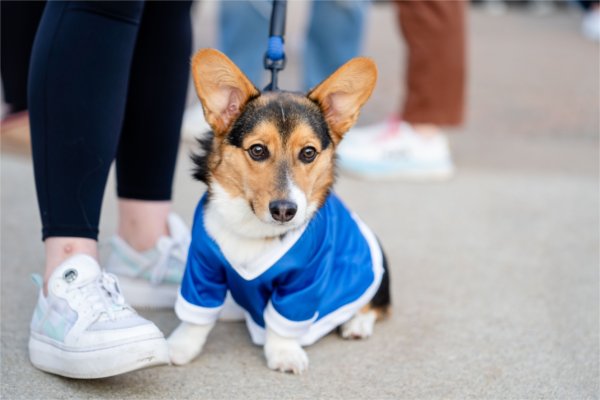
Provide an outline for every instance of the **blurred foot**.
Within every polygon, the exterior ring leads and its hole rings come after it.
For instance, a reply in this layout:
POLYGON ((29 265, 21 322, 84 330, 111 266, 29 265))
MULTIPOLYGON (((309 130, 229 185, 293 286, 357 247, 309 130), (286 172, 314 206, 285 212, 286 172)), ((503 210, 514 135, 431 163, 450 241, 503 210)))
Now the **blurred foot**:
POLYGON ((197 102, 185 110, 182 127, 182 139, 190 141, 194 141, 198 138, 202 137, 205 133, 211 130, 211 129, 204 117, 204 113, 201 105, 197 102))
POLYGON ((9 115, 2 119, 1 124, 1 141, 2 151, 5 152, 23 154, 30 154, 31 150, 30 131, 28 112, 26 111, 22 111, 17 113, 9 115))
POLYGON ((397 119, 392 118, 386 122, 366 127, 352 129, 341 142, 337 150, 339 167, 344 172, 357 177, 374 180, 385 180, 398 179, 422 181, 449 179, 453 174, 454 170, 446 137, 438 128, 432 125, 412 125, 397 119))
POLYGON ((191 238, 189 229, 178 215, 171 213, 168 218, 168 225, 169 235, 160 237, 153 249, 142 252, 138 252, 119 236, 114 236, 110 241, 111 251, 106 263, 106 270, 116 275, 119 279, 123 293, 132 306, 139 308, 174 308, 185 267, 191 238))
POLYGON ((600 7, 594 7, 587 11, 583 19, 581 28, 584 36, 589 39, 596 41, 600 41, 600 7))
POLYGON ((95 259, 87 255, 79 254, 68 259, 55 269, 48 281, 48 294, 44 297, 41 277, 37 276, 37 282, 40 287, 39 299, 30 326, 29 354, 32 364, 39 369, 62 376, 84 379, 102 378, 169 362, 167 343, 161 331, 151 322, 141 317, 126 303, 120 291, 118 282, 114 275, 103 273, 95 259))

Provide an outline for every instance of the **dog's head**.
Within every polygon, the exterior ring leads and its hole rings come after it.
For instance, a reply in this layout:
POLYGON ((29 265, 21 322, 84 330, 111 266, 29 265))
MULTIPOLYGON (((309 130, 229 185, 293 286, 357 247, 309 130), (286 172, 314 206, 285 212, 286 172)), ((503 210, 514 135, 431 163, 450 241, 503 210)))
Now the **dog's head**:
POLYGON ((335 148, 347 130, 356 122, 360 109, 370 96, 376 81, 377 71, 374 63, 368 58, 356 58, 348 62, 306 95, 288 92, 260 92, 236 66, 223 54, 213 49, 204 49, 195 54, 192 61, 192 71, 195 87, 203 107, 206 119, 214 134, 202 141, 204 153, 192 157, 197 165, 195 177, 208 185, 210 202, 217 202, 221 211, 228 222, 238 224, 242 234, 253 237, 271 237, 278 236, 307 222, 324 202, 334 181, 335 148))

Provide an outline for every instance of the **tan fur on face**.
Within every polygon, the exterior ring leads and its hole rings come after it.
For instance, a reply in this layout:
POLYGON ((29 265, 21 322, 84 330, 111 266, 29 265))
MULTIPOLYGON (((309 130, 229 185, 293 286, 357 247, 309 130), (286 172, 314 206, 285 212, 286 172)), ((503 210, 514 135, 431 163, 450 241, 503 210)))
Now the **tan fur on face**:
POLYGON ((270 201, 289 199, 289 187, 281 179, 291 177, 293 183, 305 194, 309 205, 320 206, 324 201, 334 178, 332 164, 333 151, 332 146, 322 150, 320 142, 310 126, 303 122, 296 126, 285 143, 274 123, 266 121, 257 125, 254 130, 246 135, 241 148, 225 144, 220 145, 220 151, 214 156, 220 160, 214 163, 213 176, 232 197, 241 197, 246 199, 258 217, 269 215, 269 205, 270 201), (254 161, 247 152, 255 143, 266 147, 271 155, 265 161, 254 161), (299 155, 302 149, 308 146, 314 147, 319 152, 314 161, 308 164, 301 161, 299 155))
POLYGON ((333 147, 329 146, 325 149, 321 149, 320 143, 316 137, 311 127, 305 124, 301 124, 294 131, 288 140, 289 152, 289 157, 295 160, 293 172, 293 179, 296 184, 306 195, 309 203, 321 205, 323 203, 334 180, 333 165, 333 147), (300 150, 307 146, 311 146, 315 148, 319 154, 313 162, 308 164, 301 162, 298 158, 300 150))

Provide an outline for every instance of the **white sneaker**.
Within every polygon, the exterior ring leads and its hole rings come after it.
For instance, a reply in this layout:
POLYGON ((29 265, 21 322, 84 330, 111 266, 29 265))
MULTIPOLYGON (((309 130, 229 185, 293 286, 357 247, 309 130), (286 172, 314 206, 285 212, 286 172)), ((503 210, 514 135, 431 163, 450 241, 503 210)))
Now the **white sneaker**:
MULTIPOLYGON (((110 274, 103 273, 98 264, 92 257, 85 255, 75 255, 62 263, 52 274, 48 283, 48 296, 44 296, 41 289, 30 327, 29 354, 33 365, 42 370, 67 377, 86 379, 107 377, 147 367, 169 363, 168 348, 163 334, 153 323, 141 317, 129 306, 125 303, 116 278, 110 274)), ((41 286, 41 277, 37 276, 37 283, 41 286)))
POLYGON ((174 308, 186 263, 188 251, 191 239, 190 232, 184 222, 175 214, 170 214, 168 220, 169 236, 160 237, 155 247, 142 253, 135 250, 119 236, 114 236, 110 241, 111 250, 105 266, 106 270, 118 276, 124 296, 133 307, 144 308, 174 308))
POLYGON ((600 41, 600 8, 594 8, 586 13, 583 19, 581 27, 583 35, 589 39, 596 41, 600 41))
POLYGON ((363 128, 355 128, 348 132, 337 149, 338 165, 343 172, 363 178, 376 180, 389 179, 426 180, 440 180, 449 178, 453 175, 454 169, 451 158, 447 139, 443 134, 427 135, 417 134, 409 124, 395 119, 391 119, 386 122, 363 128))
POLYGON ((186 109, 183 117, 182 130, 182 136, 184 140, 192 141, 203 136, 207 132, 211 130, 211 129, 205 119, 203 109, 199 102, 195 102, 194 104, 186 109))

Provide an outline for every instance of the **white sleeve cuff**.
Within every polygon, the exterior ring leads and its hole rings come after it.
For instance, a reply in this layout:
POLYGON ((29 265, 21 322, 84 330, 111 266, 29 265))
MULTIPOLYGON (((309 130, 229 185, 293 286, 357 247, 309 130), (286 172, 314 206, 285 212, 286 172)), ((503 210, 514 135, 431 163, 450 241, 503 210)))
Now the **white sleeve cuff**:
POLYGON ((222 305, 217 307, 203 307, 190 303, 179 293, 175 306, 175 312, 181 321, 187 322, 192 324, 201 325, 214 323, 217 319, 220 312, 223 307, 222 305))
POLYGON ((286 318, 279 313, 274 307, 270 301, 269 302, 263 314, 266 327, 271 329, 281 336, 289 338, 298 338, 305 334, 309 329, 311 325, 318 317, 318 312, 316 312, 312 318, 302 321, 293 321, 286 318))

